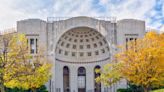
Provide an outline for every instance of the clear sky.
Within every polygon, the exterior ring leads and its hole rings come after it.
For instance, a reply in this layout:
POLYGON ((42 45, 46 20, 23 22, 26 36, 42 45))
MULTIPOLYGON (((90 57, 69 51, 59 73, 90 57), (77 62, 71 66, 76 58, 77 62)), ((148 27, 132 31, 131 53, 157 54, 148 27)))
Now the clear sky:
POLYGON ((105 17, 113 16, 118 18, 116 19, 131 18, 145 20, 148 28, 149 27, 159 29, 164 25, 164 0, 0 0, 0 30, 6 29, 8 28, 15 27, 16 23, 16 21, 29 18, 39 18, 44 20, 48 17, 62 17, 81 16, 107 16, 105 17))

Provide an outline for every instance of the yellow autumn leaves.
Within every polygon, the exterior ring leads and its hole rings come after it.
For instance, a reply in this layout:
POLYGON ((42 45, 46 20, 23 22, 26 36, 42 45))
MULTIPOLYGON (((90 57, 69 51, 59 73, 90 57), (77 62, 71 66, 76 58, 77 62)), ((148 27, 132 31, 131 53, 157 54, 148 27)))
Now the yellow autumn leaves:
MULTIPOLYGON (((49 61, 42 51, 44 51, 43 48, 39 50, 41 51, 36 55, 31 55, 29 52, 29 48, 27 43, 27 39, 24 34, 7 34, 9 35, 4 35, 1 39, 1 48, 3 48, 3 53, 0 54, 1 61, 0 59, 0 65, 4 65, 4 66, 0 68, 1 71, 2 69, 1 79, 1 83, 2 85, 1 89, 3 89, 2 87, 7 86, 5 87, 12 88, 16 88, 14 87, 25 89, 34 89, 38 88, 46 83, 49 79, 51 75, 50 68, 51 70, 51 65, 49 61)), ((4 90, 0 90, 3 92, 4 92, 4 90)))
POLYGON ((102 73, 100 77, 96 79, 98 82, 100 81, 106 84, 108 84, 115 83, 118 79, 123 77, 132 83, 142 86, 145 90, 145 91, 149 88, 153 87, 157 87, 163 85, 164 85, 164 34, 159 34, 155 32, 148 32, 145 36, 144 38, 140 39, 134 40, 128 43, 128 48, 124 48, 126 47, 122 45, 121 52, 116 55, 116 57, 117 63, 109 64, 111 65, 106 67, 100 72, 102 73), (107 72, 105 68, 109 69, 107 70, 107 72))

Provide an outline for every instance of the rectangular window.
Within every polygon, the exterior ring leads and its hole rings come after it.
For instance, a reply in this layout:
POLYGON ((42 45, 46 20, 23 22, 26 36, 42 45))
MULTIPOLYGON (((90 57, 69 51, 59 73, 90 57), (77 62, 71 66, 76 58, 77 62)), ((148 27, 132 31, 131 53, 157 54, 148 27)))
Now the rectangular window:
POLYGON ((80 56, 83 56, 85 54, 82 52, 81 51, 80 56))
POLYGON ((104 49, 100 50, 103 52, 101 53, 105 53, 105 50, 104 49))
POLYGON ((38 39, 36 39, 36 53, 38 53, 38 39))
POLYGON ((91 52, 88 52, 88 56, 91 56, 91 52))
POLYGON ((34 40, 35 39, 30 39, 30 53, 33 54, 34 54, 35 49, 34 40))
POLYGON ((128 38, 126 38, 126 50, 128 50, 128 38))
POLYGON ((78 88, 85 88, 85 76, 78 76, 78 88))
POLYGON ((65 51, 65 55, 68 55, 68 53, 69 52, 65 51))
POLYGON ((95 55, 99 55, 99 52, 97 51, 96 50, 95 55))
POLYGON ((80 45, 80 49, 83 49, 83 45, 80 45))
POLYGON ((90 48, 90 45, 87 45, 87 48, 90 48))
POLYGON ((59 54, 63 53, 62 52, 61 48, 60 50, 59 48, 59 54))
POLYGON ((97 46, 96 42, 94 45, 94 48, 98 47, 97 46))
POLYGON ((73 49, 76 49, 76 45, 73 45, 73 49))
POLYGON ((70 44, 67 44, 66 47, 69 48, 70 44))
POLYGON ((72 52, 72 56, 75 56, 75 52, 72 52))

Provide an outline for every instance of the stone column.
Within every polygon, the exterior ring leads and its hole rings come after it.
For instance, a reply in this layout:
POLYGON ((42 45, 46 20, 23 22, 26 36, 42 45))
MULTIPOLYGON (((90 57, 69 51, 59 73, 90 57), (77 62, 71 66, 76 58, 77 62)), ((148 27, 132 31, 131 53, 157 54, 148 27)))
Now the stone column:
POLYGON ((90 66, 86 67, 86 92, 94 92, 94 71, 93 66, 90 66))
POLYGON ((76 65, 71 64, 73 65, 69 66, 70 72, 70 92, 78 92, 78 88, 76 87, 78 87, 77 82, 77 67, 74 66, 76 65))
POLYGON ((60 89, 60 92, 63 92, 63 68, 62 64, 59 63, 61 62, 56 61, 55 68, 55 90, 54 88, 55 92, 56 92, 58 88, 58 92, 60 89))

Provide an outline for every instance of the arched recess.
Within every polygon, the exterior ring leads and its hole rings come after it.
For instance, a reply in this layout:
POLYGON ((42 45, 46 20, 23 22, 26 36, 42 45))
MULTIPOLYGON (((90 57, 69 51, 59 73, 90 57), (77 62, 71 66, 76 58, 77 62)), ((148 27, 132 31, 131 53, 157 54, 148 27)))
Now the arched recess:
POLYGON ((62 36, 69 31, 72 30, 80 28, 88 28, 93 30, 99 33, 104 37, 107 42, 108 42, 108 39, 106 38, 107 32, 105 29, 106 28, 102 28, 100 32, 100 29, 94 26, 82 25, 84 26, 76 26, 68 28, 67 28, 64 30, 60 31, 60 33, 55 35, 56 37, 55 41, 56 39, 55 43, 56 41, 56 45, 54 47, 56 52, 56 47, 58 46, 56 46, 62 36), (102 31, 102 29, 103 29, 103 30, 102 31))
MULTIPOLYGON (((94 88, 95 92, 101 92, 101 83, 97 83, 96 81, 94 82, 95 84, 94 83, 95 89, 94 88)), ((100 73, 96 73, 95 69, 96 70, 97 69, 101 69, 101 68, 99 65, 95 66, 94 71, 94 73, 95 79, 101 75, 100 73)))
POLYGON ((78 92, 86 92, 86 69, 83 67, 79 67, 78 70, 78 92))
POLYGON ((63 92, 70 92, 70 86, 69 73, 70 72, 68 66, 64 66, 63 69, 63 92))

